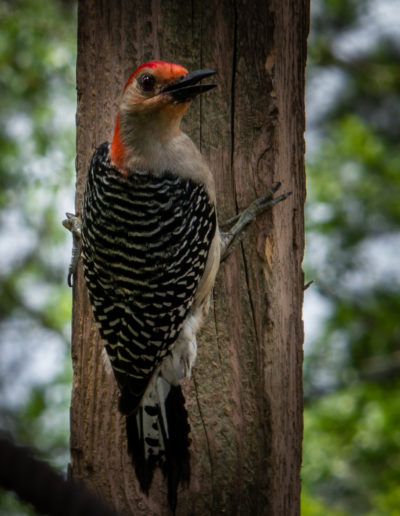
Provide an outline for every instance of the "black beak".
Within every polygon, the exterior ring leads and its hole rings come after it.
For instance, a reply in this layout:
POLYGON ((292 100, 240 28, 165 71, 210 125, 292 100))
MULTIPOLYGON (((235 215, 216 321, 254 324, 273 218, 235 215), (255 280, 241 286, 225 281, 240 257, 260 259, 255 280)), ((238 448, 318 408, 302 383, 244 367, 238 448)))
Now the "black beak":
POLYGON ((216 71, 208 69, 203 69, 191 72, 184 76, 178 81, 163 88, 161 92, 172 96, 175 101, 182 102, 191 100, 197 95, 210 90, 216 86, 216 84, 196 84, 201 80, 212 75, 216 74, 216 71))

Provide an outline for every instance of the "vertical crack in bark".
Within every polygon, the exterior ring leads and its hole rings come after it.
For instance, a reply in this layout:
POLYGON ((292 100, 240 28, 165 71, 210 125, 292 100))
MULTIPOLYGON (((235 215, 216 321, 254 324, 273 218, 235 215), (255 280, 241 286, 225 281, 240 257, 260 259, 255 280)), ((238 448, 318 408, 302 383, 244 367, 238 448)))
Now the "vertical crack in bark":
POLYGON ((230 159, 231 175, 231 179, 233 192, 234 202, 235 200, 236 213, 238 210, 238 205, 235 185, 234 174, 234 160, 235 138, 235 86, 237 66, 237 8, 236 1, 234 0, 233 4, 234 12, 233 42, 232 65, 231 90, 231 154, 230 159))
MULTIPOLYGON (((200 4, 200 69, 202 68, 203 58, 202 52, 203 48, 203 37, 202 39, 203 31, 203 16, 202 1, 200 4)), ((199 142, 200 152, 202 152, 202 111, 203 113, 202 106, 202 96, 200 95, 199 117, 200 121, 199 136, 199 142)))
POLYGON ((212 499, 212 507, 214 507, 215 496, 214 487, 214 469, 209 439, 207 429, 205 423, 204 417, 202 411, 199 397, 197 381, 196 380, 195 373, 193 372, 192 376, 195 389, 196 397, 196 401, 199 413, 203 428, 206 441, 208 458, 209 458, 210 468, 211 483, 212 499))
POLYGON ((156 56, 156 58, 161 58, 160 46, 159 29, 159 22, 161 10, 160 0, 152 0, 151 5, 151 12, 152 34, 152 47, 153 56, 156 56))
POLYGON ((194 0, 191 0, 191 18, 192 36, 192 45, 194 45, 195 31, 194 26, 195 28, 195 23, 194 6, 194 0))
POLYGON ((241 248, 243 264, 244 268, 245 278, 247 290, 248 297, 251 311, 253 324, 255 331, 256 338, 257 342, 257 349, 258 349, 260 345, 259 336, 257 330, 255 311, 254 305, 251 294, 251 287, 249 282, 249 278, 248 267, 246 258, 244 250, 243 243, 241 243, 241 248))
POLYGON ((223 362, 222 358, 220 340, 218 328, 218 323, 216 313, 217 312, 215 298, 214 300, 215 294, 213 294, 213 312, 214 318, 215 330, 217 345, 219 361, 221 366, 221 372, 222 370, 222 366, 223 362))

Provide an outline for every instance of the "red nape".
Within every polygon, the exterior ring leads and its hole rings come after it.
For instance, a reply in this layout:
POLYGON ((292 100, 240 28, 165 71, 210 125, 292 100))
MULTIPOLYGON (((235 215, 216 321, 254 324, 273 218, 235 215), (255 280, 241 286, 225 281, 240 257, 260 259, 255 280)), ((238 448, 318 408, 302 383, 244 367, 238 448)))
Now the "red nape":
POLYGON ((121 140, 120 131, 120 115, 119 112, 116 118, 116 121, 113 138, 110 151, 111 161, 112 165, 119 169, 123 168, 125 160, 125 148, 121 140))

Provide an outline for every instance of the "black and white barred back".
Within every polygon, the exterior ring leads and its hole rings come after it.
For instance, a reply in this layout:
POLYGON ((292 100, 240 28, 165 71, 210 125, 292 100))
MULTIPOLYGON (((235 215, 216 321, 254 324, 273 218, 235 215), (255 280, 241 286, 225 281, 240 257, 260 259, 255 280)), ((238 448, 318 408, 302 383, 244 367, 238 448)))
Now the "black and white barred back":
POLYGON ((110 164, 109 143, 103 143, 95 152, 89 169, 84 199, 82 227, 84 273, 94 314, 121 392, 120 409, 127 415, 136 410, 155 371, 177 338, 193 303, 197 288, 205 269, 210 245, 216 232, 216 212, 203 185, 179 177, 168 171, 157 177, 148 171, 132 171, 126 178, 110 164))

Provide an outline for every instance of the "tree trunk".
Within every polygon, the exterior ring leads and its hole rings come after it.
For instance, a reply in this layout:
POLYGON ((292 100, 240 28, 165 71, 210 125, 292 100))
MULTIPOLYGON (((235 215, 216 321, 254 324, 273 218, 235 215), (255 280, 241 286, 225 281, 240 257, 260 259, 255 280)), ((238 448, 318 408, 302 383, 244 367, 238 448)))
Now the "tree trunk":
MULTIPOLYGON (((243 0, 143 1, 121 0, 114 2, 83 0, 79 4, 77 85, 78 91, 77 135, 77 178, 76 211, 80 213, 86 173, 92 153, 99 144, 112 138, 114 118, 124 83, 136 66, 153 58, 176 62, 191 70, 206 67, 218 70, 218 88, 193 102, 183 126, 203 152, 215 176, 220 221, 235 214, 277 182, 282 181, 282 192, 292 191, 293 195, 262 216, 248 231, 242 243, 220 268, 208 321, 199 338, 198 356, 192 379, 184 387, 192 432, 191 458, 192 476, 189 488, 179 492, 177 515, 243 514, 287 516, 299 514, 302 425, 302 322, 303 276, 301 266, 304 244, 303 208, 305 197, 304 151, 304 76, 309 9, 309 0, 243 0)), ((117 411, 118 390, 113 376, 106 373, 102 357, 102 345, 92 315, 80 266, 74 287, 73 324, 73 350, 74 378, 71 412, 71 474, 125 515, 168 515, 165 486, 161 474, 156 475, 148 498, 140 492, 126 449, 124 418, 117 411)))

